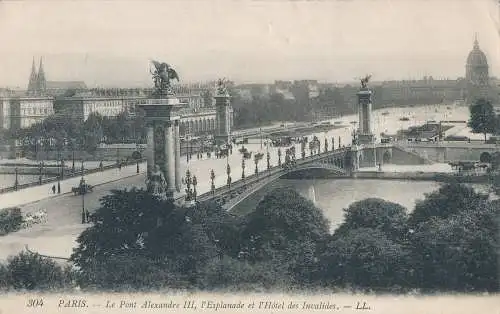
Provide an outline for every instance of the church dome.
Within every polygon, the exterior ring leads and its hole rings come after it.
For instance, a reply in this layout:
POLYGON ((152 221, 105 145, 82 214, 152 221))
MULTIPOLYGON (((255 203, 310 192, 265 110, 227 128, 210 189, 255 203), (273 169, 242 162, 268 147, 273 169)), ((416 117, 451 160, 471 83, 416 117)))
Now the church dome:
POLYGON ((467 65, 475 67, 480 66, 488 66, 488 64, 486 56, 483 51, 479 48, 479 45, 477 39, 474 41, 474 45, 472 50, 469 54, 467 58, 467 65))

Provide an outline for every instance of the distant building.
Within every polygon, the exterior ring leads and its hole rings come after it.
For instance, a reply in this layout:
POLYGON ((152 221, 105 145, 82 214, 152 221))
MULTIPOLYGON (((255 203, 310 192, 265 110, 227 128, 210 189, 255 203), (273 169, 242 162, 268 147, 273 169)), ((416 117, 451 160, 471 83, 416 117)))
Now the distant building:
POLYGON ((53 105, 54 103, 54 98, 50 96, 24 96, 18 97, 10 98, 10 124, 9 129, 15 130, 29 127, 36 123, 41 122, 46 118, 54 113, 53 105))
POLYGON ((480 49, 478 41, 476 36, 472 50, 469 54, 466 61, 466 76, 465 78, 467 86, 467 104, 473 103, 478 98, 490 98, 490 87, 489 68, 487 58, 484 52, 480 49))

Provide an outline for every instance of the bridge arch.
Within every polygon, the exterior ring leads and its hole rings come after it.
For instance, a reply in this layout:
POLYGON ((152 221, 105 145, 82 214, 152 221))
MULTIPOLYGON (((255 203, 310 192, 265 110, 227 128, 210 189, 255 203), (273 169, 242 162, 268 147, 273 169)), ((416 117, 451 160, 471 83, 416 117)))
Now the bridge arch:
POLYGON ((488 152, 483 152, 482 154, 481 152, 480 158, 480 162, 487 163, 491 163, 493 159, 491 154, 488 152))
MULTIPOLYGON (((228 200, 222 206, 227 210, 231 210, 249 198, 256 194, 258 195, 259 191, 281 179, 287 176, 313 169, 324 170, 333 175, 342 176, 346 175, 346 171, 330 163, 329 163, 319 161, 308 164, 301 165, 288 169, 284 169, 255 184, 246 189, 241 190, 237 185, 232 186, 232 191, 240 191, 238 195, 228 200)), ((216 197, 218 199, 226 199, 227 195, 216 197)), ((251 177, 247 177, 247 182, 253 178, 251 177)), ((304 179, 306 177, 300 176, 304 179)), ((237 181, 237 183, 242 181, 237 181)))

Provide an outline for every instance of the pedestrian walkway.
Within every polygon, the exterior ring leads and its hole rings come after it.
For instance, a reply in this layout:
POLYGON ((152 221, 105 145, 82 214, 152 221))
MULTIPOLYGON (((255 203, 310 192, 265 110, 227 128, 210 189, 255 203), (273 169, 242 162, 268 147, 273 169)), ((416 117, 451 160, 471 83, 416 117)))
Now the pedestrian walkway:
MULTIPOLYGON (((79 185, 82 176, 77 176, 60 181, 61 190, 61 194, 52 194, 52 188, 55 184, 57 190, 57 181, 12 192, 0 194, 0 208, 19 206, 39 201, 46 198, 55 197, 62 194, 71 193, 71 188, 79 185)), ((137 175, 137 169, 135 164, 131 165, 125 166, 120 170, 116 168, 94 173, 88 174, 84 176, 86 183, 93 186, 99 185, 137 175)), ((141 163, 139 169, 140 175, 144 174, 146 167, 146 163, 141 163)))

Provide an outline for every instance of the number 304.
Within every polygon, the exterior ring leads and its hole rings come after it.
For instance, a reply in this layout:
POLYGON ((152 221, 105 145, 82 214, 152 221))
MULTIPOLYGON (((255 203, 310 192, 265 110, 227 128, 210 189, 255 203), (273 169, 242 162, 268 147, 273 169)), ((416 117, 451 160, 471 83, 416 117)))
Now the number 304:
POLYGON ((42 307, 43 305, 43 299, 29 299, 27 303, 27 307, 42 307))

